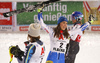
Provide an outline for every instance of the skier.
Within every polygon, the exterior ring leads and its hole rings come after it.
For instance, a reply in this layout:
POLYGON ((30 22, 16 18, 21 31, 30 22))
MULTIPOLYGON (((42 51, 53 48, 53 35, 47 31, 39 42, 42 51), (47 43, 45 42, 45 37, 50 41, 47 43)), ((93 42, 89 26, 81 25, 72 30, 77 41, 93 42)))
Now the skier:
POLYGON ((43 21, 42 12, 42 8, 40 8, 36 11, 38 11, 38 19, 40 24, 43 29, 49 33, 50 37, 50 44, 51 48, 50 46, 50 51, 46 61, 46 63, 65 63, 65 57, 66 45, 69 41, 69 39, 68 38, 74 34, 78 33, 85 30, 87 27, 88 26, 94 21, 92 20, 88 22, 87 22, 81 26, 81 27, 76 30, 68 31, 67 29, 67 25, 68 21, 67 18, 66 18, 63 16, 59 17, 57 25, 58 26, 54 28, 54 29, 50 27, 47 26, 43 21))
MULTIPOLYGON (((17 58, 18 62, 19 63, 42 63, 42 59, 43 59, 45 53, 45 49, 44 44, 40 39, 39 41, 40 37, 40 26, 41 28, 40 24, 36 23, 32 23, 34 24, 30 24, 28 32, 28 38, 27 39, 29 40, 23 43, 27 46, 26 47, 24 54, 23 51, 20 50, 19 47, 15 46, 12 47, 11 45, 10 49, 10 55, 12 56, 13 55, 17 58), (20 52, 19 53, 19 51, 20 51, 20 52)), ((11 61, 10 60, 10 62, 11 62, 11 61)))
MULTIPOLYGON (((65 63, 74 63, 76 55, 79 51, 79 43, 81 39, 81 37, 84 32, 81 31, 81 32, 74 34, 70 37, 70 40, 68 45, 67 46, 65 56, 65 63)), ((76 11, 72 13, 72 21, 74 24, 73 28, 71 29, 74 30, 80 28, 82 24, 81 22, 83 15, 81 12, 77 11, 76 11)))

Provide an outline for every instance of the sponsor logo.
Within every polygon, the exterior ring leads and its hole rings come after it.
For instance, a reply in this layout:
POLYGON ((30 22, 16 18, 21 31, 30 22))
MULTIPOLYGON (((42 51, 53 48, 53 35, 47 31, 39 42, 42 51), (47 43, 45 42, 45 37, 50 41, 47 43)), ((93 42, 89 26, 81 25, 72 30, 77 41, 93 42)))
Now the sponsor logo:
POLYGON ((65 52, 65 49, 58 48, 54 47, 53 49, 54 51, 65 52))
POLYGON ((100 26, 92 26, 91 29, 91 31, 100 31, 100 26))
POLYGON ((7 18, 2 15, 4 14, 1 14, 7 12, 12 11, 12 2, 0 2, 0 25, 12 25, 12 17, 7 17, 7 18), (8 5, 9 5, 9 6, 8 7, 8 5))
POLYGON ((12 27, 10 26, 0 26, 0 31, 12 31, 12 27))
POLYGON ((29 26, 20 26, 19 29, 19 31, 28 31, 29 26))

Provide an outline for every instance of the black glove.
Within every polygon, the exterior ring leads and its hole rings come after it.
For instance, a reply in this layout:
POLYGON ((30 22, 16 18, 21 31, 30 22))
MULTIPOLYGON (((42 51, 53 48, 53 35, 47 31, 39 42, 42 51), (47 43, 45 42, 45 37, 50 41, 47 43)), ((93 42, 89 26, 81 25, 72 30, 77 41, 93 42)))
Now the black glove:
POLYGON ((94 16, 91 14, 90 13, 89 20, 90 22, 93 18, 94 20, 94 16))
POLYGON ((94 20, 94 16, 91 14, 90 14, 88 23, 89 21, 90 25, 94 20))
POLYGON ((16 46, 11 48, 10 52, 17 58, 22 61, 22 56, 24 56, 24 52, 21 50, 20 49, 17 44, 16 46))

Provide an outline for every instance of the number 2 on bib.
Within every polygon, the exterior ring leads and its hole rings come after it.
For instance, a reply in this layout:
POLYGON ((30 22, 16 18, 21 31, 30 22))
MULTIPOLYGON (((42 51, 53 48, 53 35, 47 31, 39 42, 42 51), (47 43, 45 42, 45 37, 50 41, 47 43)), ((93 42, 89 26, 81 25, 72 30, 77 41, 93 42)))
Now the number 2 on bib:
POLYGON ((64 43, 60 43, 60 48, 62 48, 63 44, 64 43))

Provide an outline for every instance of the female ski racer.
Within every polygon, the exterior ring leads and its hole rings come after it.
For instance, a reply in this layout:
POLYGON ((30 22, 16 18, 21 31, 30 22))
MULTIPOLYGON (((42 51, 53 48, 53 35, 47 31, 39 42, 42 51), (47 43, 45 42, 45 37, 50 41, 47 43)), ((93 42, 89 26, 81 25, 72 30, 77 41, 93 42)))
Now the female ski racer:
MULTIPOLYGON (((83 33, 82 30, 81 32, 74 34, 70 37, 69 45, 67 47, 65 55, 65 63, 74 63, 76 55, 79 51, 79 43, 81 39, 81 37, 83 33)), ((76 11, 72 13, 72 21, 74 24, 73 28, 71 30, 79 29, 80 28, 82 23, 81 22, 83 15, 81 12, 77 11, 76 11)))
POLYGON ((42 13, 41 10, 43 9, 39 8, 38 11, 38 19, 40 24, 43 29, 49 33, 50 37, 50 51, 46 61, 46 63, 65 63, 65 57, 66 45, 69 41, 69 39, 68 38, 74 34, 78 33, 85 30, 87 27, 87 26, 91 25, 89 24, 93 22, 93 20, 85 23, 86 24, 84 24, 78 29, 70 31, 67 30, 67 25, 68 21, 67 18, 63 17, 64 16, 59 17, 57 25, 58 26, 54 28, 54 29, 50 27, 47 26, 43 21, 42 13))
MULTIPOLYGON (((24 52, 20 50, 17 46, 10 47, 10 54, 12 58, 12 54, 13 55, 17 58, 18 62, 19 63, 42 63, 42 60, 44 56, 45 52, 44 44, 40 39, 39 41, 40 37, 40 26, 41 28, 40 24, 36 23, 32 23, 34 24, 30 24, 28 32, 28 41, 24 42, 26 46, 26 50, 25 48, 26 51, 24 52)), ((11 62, 11 61, 10 60, 10 62, 11 62)))

